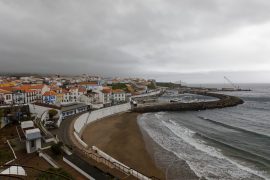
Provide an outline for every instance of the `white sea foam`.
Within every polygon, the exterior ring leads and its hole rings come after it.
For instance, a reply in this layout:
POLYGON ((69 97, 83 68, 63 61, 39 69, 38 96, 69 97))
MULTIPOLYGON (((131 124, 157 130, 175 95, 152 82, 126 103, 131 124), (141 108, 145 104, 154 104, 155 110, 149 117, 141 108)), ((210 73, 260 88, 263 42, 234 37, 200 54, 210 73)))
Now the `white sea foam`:
POLYGON ((195 132, 188 129, 179 125, 175 122, 171 120, 167 121, 163 121, 164 113, 156 113, 154 117, 160 120, 158 121, 146 121, 149 116, 153 116, 153 114, 148 114, 141 117, 141 121, 143 127, 152 139, 165 149, 175 154, 181 159, 185 160, 192 170, 200 177, 204 176, 208 179, 222 179, 226 180, 231 179, 261 179, 257 176, 259 176, 265 179, 269 179, 267 177, 263 177, 261 173, 253 170, 247 167, 245 167, 230 159, 226 157, 221 153, 219 149, 206 145, 204 141, 194 138, 195 132), (169 132, 165 130, 169 130, 169 132))
POLYGON ((265 179, 268 179, 262 172, 256 171, 242 165, 227 157, 223 155, 219 149, 206 145, 204 141, 194 138, 193 137, 195 134, 196 133, 187 128, 180 126, 175 122, 171 120, 168 121, 171 123, 168 123, 164 121, 161 122, 168 128, 176 135, 197 149, 206 153, 210 156, 213 156, 217 158, 226 160, 235 165, 239 168, 243 170, 259 176, 265 179))

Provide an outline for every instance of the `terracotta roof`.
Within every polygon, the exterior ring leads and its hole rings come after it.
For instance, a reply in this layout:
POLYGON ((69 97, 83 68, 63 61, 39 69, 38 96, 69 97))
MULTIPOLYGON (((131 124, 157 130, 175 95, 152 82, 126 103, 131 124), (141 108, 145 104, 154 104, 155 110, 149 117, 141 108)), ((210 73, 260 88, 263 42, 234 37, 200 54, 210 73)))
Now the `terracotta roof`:
POLYGON ((112 92, 112 90, 110 89, 104 89, 103 88, 102 93, 106 93, 107 94, 112 92))
POLYGON ((33 85, 32 84, 31 89, 41 89, 45 86, 42 84, 40 85, 33 85))
POLYGON ((64 93, 69 93, 69 91, 65 89, 64 90, 63 88, 62 93, 66 94, 64 93))
POLYGON ((3 94, 11 94, 13 92, 6 90, 0 89, 0 93, 3 94))
POLYGON ((98 85, 97 82, 81 82, 78 84, 83 85, 98 85))
POLYGON ((12 92, 13 90, 13 88, 11 87, 0 87, 1 90, 9 91, 12 92))
POLYGON ((36 90, 27 89, 23 91, 27 93, 36 92, 36 90))
POLYGON ((53 91, 48 91, 44 93, 43 96, 54 96, 58 94, 53 91))
POLYGON ((13 92, 14 90, 18 90, 29 93, 30 92, 36 92, 36 89, 32 88, 32 86, 30 85, 21 85, 23 86, 12 87, 13 92))
POLYGON ((116 89, 111 91, 113 92, 111 93, 123 93, 126 92, 120 89, 116 89))
POLYGON ((30 89, 31 86, 29 85, 22 85, 20 86, 19 87, 19 88, 24 89, 30 89))
POLYGON ((85 88, 81 87, 79 88, 79 92, 85 92, 87 90, 85 88))

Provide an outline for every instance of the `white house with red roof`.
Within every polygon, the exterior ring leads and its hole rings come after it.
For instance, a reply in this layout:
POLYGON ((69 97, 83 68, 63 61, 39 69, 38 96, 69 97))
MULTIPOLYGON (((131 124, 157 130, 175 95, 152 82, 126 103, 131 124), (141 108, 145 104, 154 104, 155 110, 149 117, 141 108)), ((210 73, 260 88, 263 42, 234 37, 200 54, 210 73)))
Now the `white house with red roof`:
POLYGON ((109 87, 103 87, 102 94, 103 92, 102 96, 103 94, 102 101, 105 107, 106 106, 110 106, 112 101, 111 102, 112 98, 112 89, 109 87))
POLYGON ((57 93, 54 91, 48 91, 46 92, 42 95, 42 99, 43 103, 51 104, 55 104, 56 103, 56 99, 57 93))
POLYGON ((25 102, 27 104, 36 102, 37 98, 37 91, 36 90, 26 89, 23 91, 24 93, 25 98, 24 96, 25 102))
POLYGON ((38 100, 42 101, 42 96, 45 92, 50 91, 50 87, 44 84, 37 84, 39 85, 34 85, 30 86, 30 89, 35 90, 36 90, 37 101, 40 101, 38 100))
POLYGON ((71 87, 68 89, 63 89, 62 93, 63 95, 63 101, 61 102, 65 103, 68 103, 77 102, 80 96, 87 94, 87 92, 86 88, 82 87, 71 87))
POLYGON ((0 105, 3 104, 1 105, 6 104, 12 104, 13 100, 12 92, 7 90, 0 89, 0 105))
POLYGON ((112 90, 112 99, 113 103, 118 103, 127 101, 126 100, 126 92, 124 90, 118 89, 114 89, 116 90, 112 90))

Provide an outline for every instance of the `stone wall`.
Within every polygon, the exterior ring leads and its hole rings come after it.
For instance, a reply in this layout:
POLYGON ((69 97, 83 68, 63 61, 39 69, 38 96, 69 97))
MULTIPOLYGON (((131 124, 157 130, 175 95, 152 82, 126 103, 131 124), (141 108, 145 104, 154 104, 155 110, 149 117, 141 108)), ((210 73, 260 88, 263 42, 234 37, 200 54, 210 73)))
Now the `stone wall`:
POLYGON ((178 103, 155 104, 157 105, 155 105, 142 107, 134 107, 131 111, 143 113, 150 112, 169 111, 182 111, 199 110, 212 109, 217 108, 221 108, 235 106, 241 104, 245 103, 244 102, 243 100, 237 97, 226 95, 213 93, 203 92, 196 92, 196 94, 204 95, 206 96, 210 96, 220 99, 216 101, 202 102, 182 103, 176 102, 178 103))

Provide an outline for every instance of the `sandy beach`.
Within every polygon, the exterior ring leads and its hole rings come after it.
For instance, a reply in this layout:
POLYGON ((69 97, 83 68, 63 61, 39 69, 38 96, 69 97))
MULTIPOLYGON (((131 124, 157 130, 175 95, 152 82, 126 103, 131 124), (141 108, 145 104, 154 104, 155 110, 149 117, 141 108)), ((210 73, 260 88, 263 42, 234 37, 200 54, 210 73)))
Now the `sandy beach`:
POLYGON ((154 161, 151 157, 148 152, 144 141, 143 136, 137 123, 137 119, 138 113, 124 113, 122 114, 114 115, 95 122, 89 125, 84 131, 82 137, 85 142, 90 146, 94 145, 121 162, 148 176, 154 176, 160 179, 165 179, 164 172, 156 166, 154 161))

